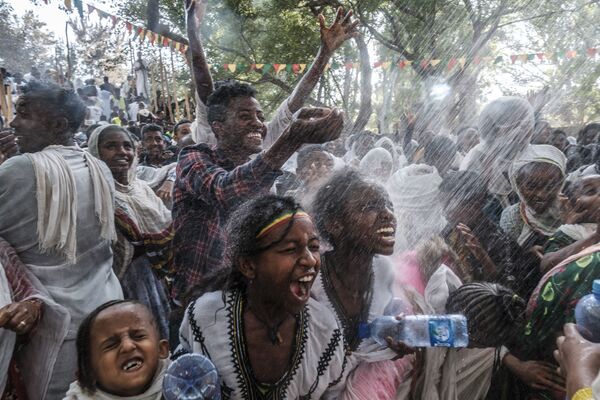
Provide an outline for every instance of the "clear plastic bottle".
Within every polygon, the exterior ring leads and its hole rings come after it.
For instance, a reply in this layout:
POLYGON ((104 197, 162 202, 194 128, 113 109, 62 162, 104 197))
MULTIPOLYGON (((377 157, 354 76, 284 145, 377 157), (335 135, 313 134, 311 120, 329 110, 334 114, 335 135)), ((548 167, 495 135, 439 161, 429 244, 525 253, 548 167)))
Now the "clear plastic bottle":
POLYGON ((163 382, 163 396, 165 400, 221 400, 221 392, 218 373, 213 363, 206 357, 199 354, 187 354, 180 357, 169 366, 165 374, 163 382))
POLYGON ((579 332, 587 339, 595 343, 600 343, 600 280, 594 280, 592 287, 592 293, 581 298, 577 304, 575 311, 575 319, 579 332))
POLYGON ((406 316, 400 321, 391 316, 383 316, 376 319, 370 324, 370 336, 378 343, 387 346, 386 337, 391 337, 395 340, 403 342, 409 346, 414 347, 468 347, 468 332, 466 316, 455 314, 450 315, 414 315, 406 316))

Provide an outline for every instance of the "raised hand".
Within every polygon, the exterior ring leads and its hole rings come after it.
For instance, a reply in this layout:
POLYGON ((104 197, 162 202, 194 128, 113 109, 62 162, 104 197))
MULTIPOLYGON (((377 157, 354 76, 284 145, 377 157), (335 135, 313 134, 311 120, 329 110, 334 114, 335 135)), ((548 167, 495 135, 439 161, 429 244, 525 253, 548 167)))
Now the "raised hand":
POLYGON ((343 119, 343 114, 339 109, 317 108, 302 108, 298 113, 296 120, 292 123, 289 129, 295 141, 300 144, 320 144, 335 140, 339 137, 342 131, 344 122, 343 119))
POLYGON ((327 27, 325 21, 325 17, 321 14, 319 15, 319 19, 321 38, 321 44, 323 49, 330 54, 336 50, 347 40, 356 37, 360 34, 357 29, 359 22, 358 20, 353 21, 352 19, 353 11, 352 10, 347 13, 346 14, 341 6, 337 11, 335 20, 331 26, 327 27))
POLYGON ((17 154, 18 152, 18 147, 15 135, 11 129, 0 130, 0 164, 9 158, 17 154))

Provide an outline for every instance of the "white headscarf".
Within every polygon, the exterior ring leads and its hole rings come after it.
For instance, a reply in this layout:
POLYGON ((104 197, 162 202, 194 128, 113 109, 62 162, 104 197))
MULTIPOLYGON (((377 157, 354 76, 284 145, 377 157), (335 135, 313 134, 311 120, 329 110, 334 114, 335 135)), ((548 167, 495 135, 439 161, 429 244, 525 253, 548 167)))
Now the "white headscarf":
POLYGON ((387 150, 379 147, 375 148, 370 150, 362 159, 359 164, 359 170, 366 176, 378 182, 386 183, 393 171, 393 157, 387 150), (389 165, 389 173, 386 172, 387 175, 382 175, 382 169, 386 163, 389 165))
POLYGON ((516 180, 519 170, 526 165, 533 163, 544 163, 555 166, 561 171, 563 182, 566 176, 566 166, 567 160, 563 152, 551 145, 529 145, 512 164, 509 171, 509 178, 514 191, 518 194, 521 202, 525 205, 524 209, 527 220, 524 225, 523 230, 518 239, 519 244, 524 243, 527 239, 534 231, 538 231, 547 236, 554 234, 558 228, 557 223, 560 221, 558 197, 550 209, 541 214, 536 213, 526 202, 518 188, 516 180))
POLYGON ((423 164, 414 164, 403 168, 392 175, 386 186, 394 207, 394 212, 397 218, 396 245, 395 250, 399 252, 414 249, 417 243, 424 239, 428 239, 442 231, 446 224, 439 195, 439 189, 442 179, 434 167, 423 164))

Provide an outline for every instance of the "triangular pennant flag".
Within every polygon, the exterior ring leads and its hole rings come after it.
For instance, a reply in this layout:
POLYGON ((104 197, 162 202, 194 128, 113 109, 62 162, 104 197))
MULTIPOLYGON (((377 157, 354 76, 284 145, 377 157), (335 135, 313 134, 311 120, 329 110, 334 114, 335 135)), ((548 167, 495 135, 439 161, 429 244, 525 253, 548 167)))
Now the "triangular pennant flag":
POLYGON ((517 55, 511 55, 510 57, 512 64, 516 64, 515 63, 518 57, 517 55))
POLYGON ((292 64, 292 71, 294 74, 298 74, 300 70, 300 68, 299 64, 292 64))
POLYGON ((73 0, 74 4, 77 9, 80 16, 80 18, 84 19, 83 18, 83 5, 82 0, 73 0))
POLYGON ((489 63, 491 62, 493 58, 489 56, 485 56, 487 57, 483 57, 482 59, 484 63, 489 63))
POLYGON ((65 0, 64 3, 65 7, 70 11, 72 11, 72 1, 70 0, 65 0))
POLYGON ((99 15, 101 19, 108 18, 109 16, 109 14, 101 10, 97 9, 98 15, 99 15))
POLYGON ((162 36, 160 34, 156 34, 156 44, 160 47, 162 47, 162 36))
POLYGON ((177 42, 175 42, 175 50, 180 51, 181 45, 181 43, 177 42))
POLYGON ((306 68, 307 64, 299 64, 299 73, 302 74, 306 68))
POLYGON ((536 55, 538 58, 538 59, 542 61, 544 58, 545 54, 543 53, 536 53, 536 55))
POLYGON ((383 63, 382 61, 378 61, 373 64, 373 68, 379 68, 383 63))
POLYGON ((264 64, 262 68, 262 72, 263 74, 267 74, 270 70, 272 67, 272 65, 270 64, 264 64))
POLYGON ((114 28, 116 26, 117 22, 117 17, 113 15, 111 15, 112 23, 112 27, 114 28))
POLYGON ((466 58, 462 57, 458 59, 458 61, 461 66, 461 68, 465 68, 464 67, 466 63, 466 58))
POLYGON ((473 60, 474 65, 479 65, 481 62, 481 58, 477 56, 475 56, 473 60))
POLYGON ((592 58, 596 56, 598 50, 596 49, 598 48, 588 48, 586 52, 588 56, 592 58))
POLYGON ((450 70, 451 70, 456 66, 457 62, 456 58, 451 58, 448 63, 447 69, 450 70))
POLYGON ((442 62, 440 61, 442 60, 436 59, 432 60, 430 61, 432 62, 430 62, 433 67, 435 67, 442 62))
POLYGON ((292 64, 286 64, 286 68, 285 69, 287 73, 292 73, 293 71, 292 64))
POLYGON ((171 39, 164 37, 163 36, 162 43, 164 47, 168 47, 170 45, 171 39))
POLYGON ((391 62, 384 62, 382 63, 382 67, 384 70, 388 70, 390 68, 391 64, 391 62))
POLYGON ((228 72, 235 73, 237 69, 237 65, 235 64, 226 64, 226 68, 230 71, 228 72))
POLYGON ((349 70, 353 68, 353 63, 349 62, 346 62, 344 65, 344 67, 347 69, 345 70, 349 70))
POLYGON ((151 31, 147 31, 147 37, 153 46, 156 38, 155 33, 151 31))
POLYGON ((94 13, 92 12, 96 9, 91 5, 90 4, 86 5, 88 6, 88 12, 89 14, 94 13))
POLYGON ((526 54, 523 54, 519 55, 519 58, 521 62, 526 63, 528 60, 528 55, 526 54))
POLYGON ((566 57, 568 58, 572 58, 576 57, 577 53, 576 51, 572 50, 567 52, 566 53, 566 57))
POLYGON ((565 52, 563 51, 559 51, 555 53, 557 58, 564 58, 565 56, 565 52))
POLYGON ((286 68, 286 64, 274 64, 274 66, 276 74, 280 73, 280 72, 286 68))
POLYGON ((554 53, 552 52, 547 52, 546 51, 545 56, 547 59, 551 59, 554 58, 554 53))
POLYGON ((405 62, 407 66, 411 66, 413 63, 413 61, 408 61, 408 60, 405 62))
POLYGON ((254 68, 258 71, 262 71, 262 70, 264 66, 264 64, 254 64, 254 68))
MULTIPOLYGON (((495 58, 494 63, 495 64, 497 64, 503 62, 503 57, 501 56, 499 56, 495 58)), ((512 58, 511 59, 512 61, 512 58)))
POLYGON ((129 22, 127 20, 126 24, 126 28, 129 33, 130 34, 131 34, 133 27, 133 25, 129 22))
POLYGON ((428 60, 422 60, 420 63, 421 68, 423 68, 424 69, 428 67, 430 61, 428 60))
POLYGON ((406 61, 405 60, 401 60, 398 62, 398 66, 400 69, 404 69, 406 65, 406 61))
POLYGON ((324 69, 324 72, 330 71, 329 70, 331 67, 331 63, 330 63, 326 64, 326 65, 324 69))
POLYGON ((183 55, 184 54, 187 52, 188 48, 188 46, 186 45, 182 45, 180 51, 183 55))
POLYGON ((527 54, 527 57, 528 61, 533 61, 535 58, 535 54, 527 54))

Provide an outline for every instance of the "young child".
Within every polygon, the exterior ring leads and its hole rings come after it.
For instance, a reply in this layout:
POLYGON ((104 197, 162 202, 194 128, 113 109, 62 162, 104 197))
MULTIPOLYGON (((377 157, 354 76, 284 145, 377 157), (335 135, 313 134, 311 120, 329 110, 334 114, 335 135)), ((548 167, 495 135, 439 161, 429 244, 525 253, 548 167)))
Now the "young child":
POLYGON ((64 400, 114 399, 157 400, 162 398, 162 381, 169 362, 168 342, 160 338, 156 322, 147 308, 138 302, 129 300, 114 300, 101 305, 86 317, 80 326, 77 336, 78 380, 71 384, 64 400))

